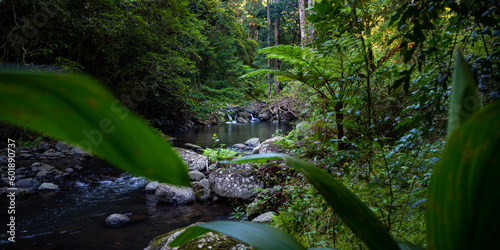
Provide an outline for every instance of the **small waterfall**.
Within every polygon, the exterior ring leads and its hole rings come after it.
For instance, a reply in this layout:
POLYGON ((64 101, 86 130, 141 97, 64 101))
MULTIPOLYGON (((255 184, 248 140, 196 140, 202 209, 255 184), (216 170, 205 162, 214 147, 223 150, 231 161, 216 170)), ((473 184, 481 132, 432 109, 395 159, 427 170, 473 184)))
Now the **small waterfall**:
POLYGON ((255 122, 259 120, 258 119, 254 117, 252 113, 250 113, 251 117, 251 122, 255 122))
POLYGON ((237 123, 236 118, 237 120, 237 113, 234 118, 234 119, 229 115, 231 114, 227 114, 227 115, 230 120, 231 121, 225 123, 229 124, 234 123, 237 123))

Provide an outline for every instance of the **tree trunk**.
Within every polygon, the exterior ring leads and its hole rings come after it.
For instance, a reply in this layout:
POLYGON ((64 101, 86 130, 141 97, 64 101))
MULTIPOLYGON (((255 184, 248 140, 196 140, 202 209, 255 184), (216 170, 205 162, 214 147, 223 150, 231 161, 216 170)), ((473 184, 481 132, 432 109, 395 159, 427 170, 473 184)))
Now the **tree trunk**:
MULTIPOLYGON (((275 13, 277 14, 274 25, 275 31, 275 46, 278 46, 279 44, 279 13, 275 13)), ((279 94, 279 80, 277 79, 275 79, 274 86, 275 92, 275 96, 279 94)), ((275 59, 274 64, 274 69, 277 70, 278 70, 279 66, 279 61, 276 57, 275 59)), ((278 3, 279 1, 280 0, 275 0, 275 3, 278 3)))
MULTIPOLYGON (((271 45, 270 39, 271 33, 271 28, 270 23, 271 25, 270 13, 270 9, 269 0, 267 0, 267 44, 269 48, 271 45)), ((271 83, 271 76, 269 75, 267 76, 268 82, 268 99, 270 100, 272 96, 271 90, 272 92, 271 83)), ((267 63, 269 70, 271 66, 270 59, 270 58, 268 58, 267 63)))
MULTIPOLYGON (((313 40, 314 34, 314 29, 312 25, 313 24, 310 24, 309 37, 307 39, 307 44, 311 44, 313 40)), ((314 1, 312 0, 308 0, 308 7, 311 8, 314 6, 314 1)), ((313 10, 310 11, 313 12, 313 10)))
MULTIPOLYGON (((300 31, 301 47, 304 48, 305 48, 307 44, 306 37, 306 29, 305 10, 305 0, 298 0, 299 8, 299 17, 300 31)), ((310 1, 312 0, 308 0, 310 1)))

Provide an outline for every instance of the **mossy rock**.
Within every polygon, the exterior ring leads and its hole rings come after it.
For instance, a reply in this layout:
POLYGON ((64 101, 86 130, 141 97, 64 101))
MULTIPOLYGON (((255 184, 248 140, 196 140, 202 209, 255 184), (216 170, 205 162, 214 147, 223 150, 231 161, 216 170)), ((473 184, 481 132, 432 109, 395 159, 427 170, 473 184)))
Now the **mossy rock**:
POLYGON ((173 231, 159 236, 153 239, 145 249, 146 250, 169 250, 192 249, 208 249, 212 250, 217 249, 221 250, 225 249, 230 250, 236 250, 253 249, 248 246, 226 235, 214 232, 210 232, 183 245, 184 246, 176 247, 172 248, 168 246, 174 239, 188 228, 197 225, 201 223, 196 223, 189 226, 179 229, 173 231))

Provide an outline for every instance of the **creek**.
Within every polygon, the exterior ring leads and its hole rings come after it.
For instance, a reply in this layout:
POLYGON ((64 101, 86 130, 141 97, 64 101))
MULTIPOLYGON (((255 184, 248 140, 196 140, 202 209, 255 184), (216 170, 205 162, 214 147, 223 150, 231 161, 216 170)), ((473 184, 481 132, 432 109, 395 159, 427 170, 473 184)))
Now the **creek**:
MULTIPOLYGON (((33 194, 16 198, 16 243, 7 242, 6 229, 1 231, 0 249, 143 249, 155 236, 198 222, 222 220, 228 220, 234 210, 227 204, 202 204, 198 203, 182 206, 174 206, 158 203, 154 194, 145 194, 143 190, 146 183, 144 179, 124 174, 98 159, 96 164, 90 164, 82 181, 74 181, 69 190, 54 192, 33 194), (107 216, 113 213, 132 213, 130 222, 115 228, 107 226, 104 222, 107 216)), ((244 124, 226 124, 219 126, 200 128, 190 131, 173 135, 177 139, 174 144, 181 147, 185 143, 191 143, 196 144, 204 148, 213 146, 214 142, 212 137, 215 133, 220 140, 218 144, 231 145, 244 142, 248 139, 255 137, 259 137, 261 141, 270 138, 278 128, 285 134, 291 127, 277 124, 256 122, 244 124)), ((7 199, 0 199, 0 207, 4 208, 0 211, 1 223, 5 229, 9 216, 7 212, 7 199)), ((45 162, 51 165, 62 164, 66 167, 73 167, 79 164, 85 166, 86 162, 73 162, 45 162)))

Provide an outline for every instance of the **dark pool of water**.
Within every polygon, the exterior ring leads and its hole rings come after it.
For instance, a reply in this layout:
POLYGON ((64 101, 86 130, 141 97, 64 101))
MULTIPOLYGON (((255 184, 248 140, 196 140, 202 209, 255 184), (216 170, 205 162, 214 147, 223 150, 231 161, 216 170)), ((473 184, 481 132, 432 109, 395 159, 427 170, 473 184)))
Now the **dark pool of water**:
POLYGON ((212 138, 215 133, 220 141, 216 145, 224 144, 230 146, 239 143, 244 143, 247 139, 258 137, 262 141, 271 138, 274 133, 279 129, 284 135, 293 128, 289 125, 279 123, 265 122, 252 122, 250 123, 232 123, 215 126, 199 128, 183 132, 172 134, 173 137, 177 138, 173 145, 181 147, 186 143, 192 143, 200 146, 204 148, 211 147, 216 143, 212 138))
MULTIPOLYGON (((218 204, 214 205, 198 204, 183 206, 172 206, 164 204, 156 204, 154 195, 147 195, 143 193, 145 181, 141 178, 127 176, 111 181, 102 181, 98 183, 90 184, 77 183, 78 188, 71 191, 62 191, 31 196, 18 199, 16 206, 16 243, 9 243, 4 229, 0 233, 2 237, 0 243, 0 249, 142 249, 147 246, 149 241, 159 235, 197 222, 223 220, 227 220, 233 210, 227 204, 218 204), (120 227, 115 228, 107 226, 104 222, 107 216, 113 213, 133 213, 132 221, 120 227)), ((2 219, 0 225, 6 225, 8 216, 7 209, 1 209, 0 214, 2 219)), ((2 199, 0 207, 7 208, 7 203, 2 199)))

